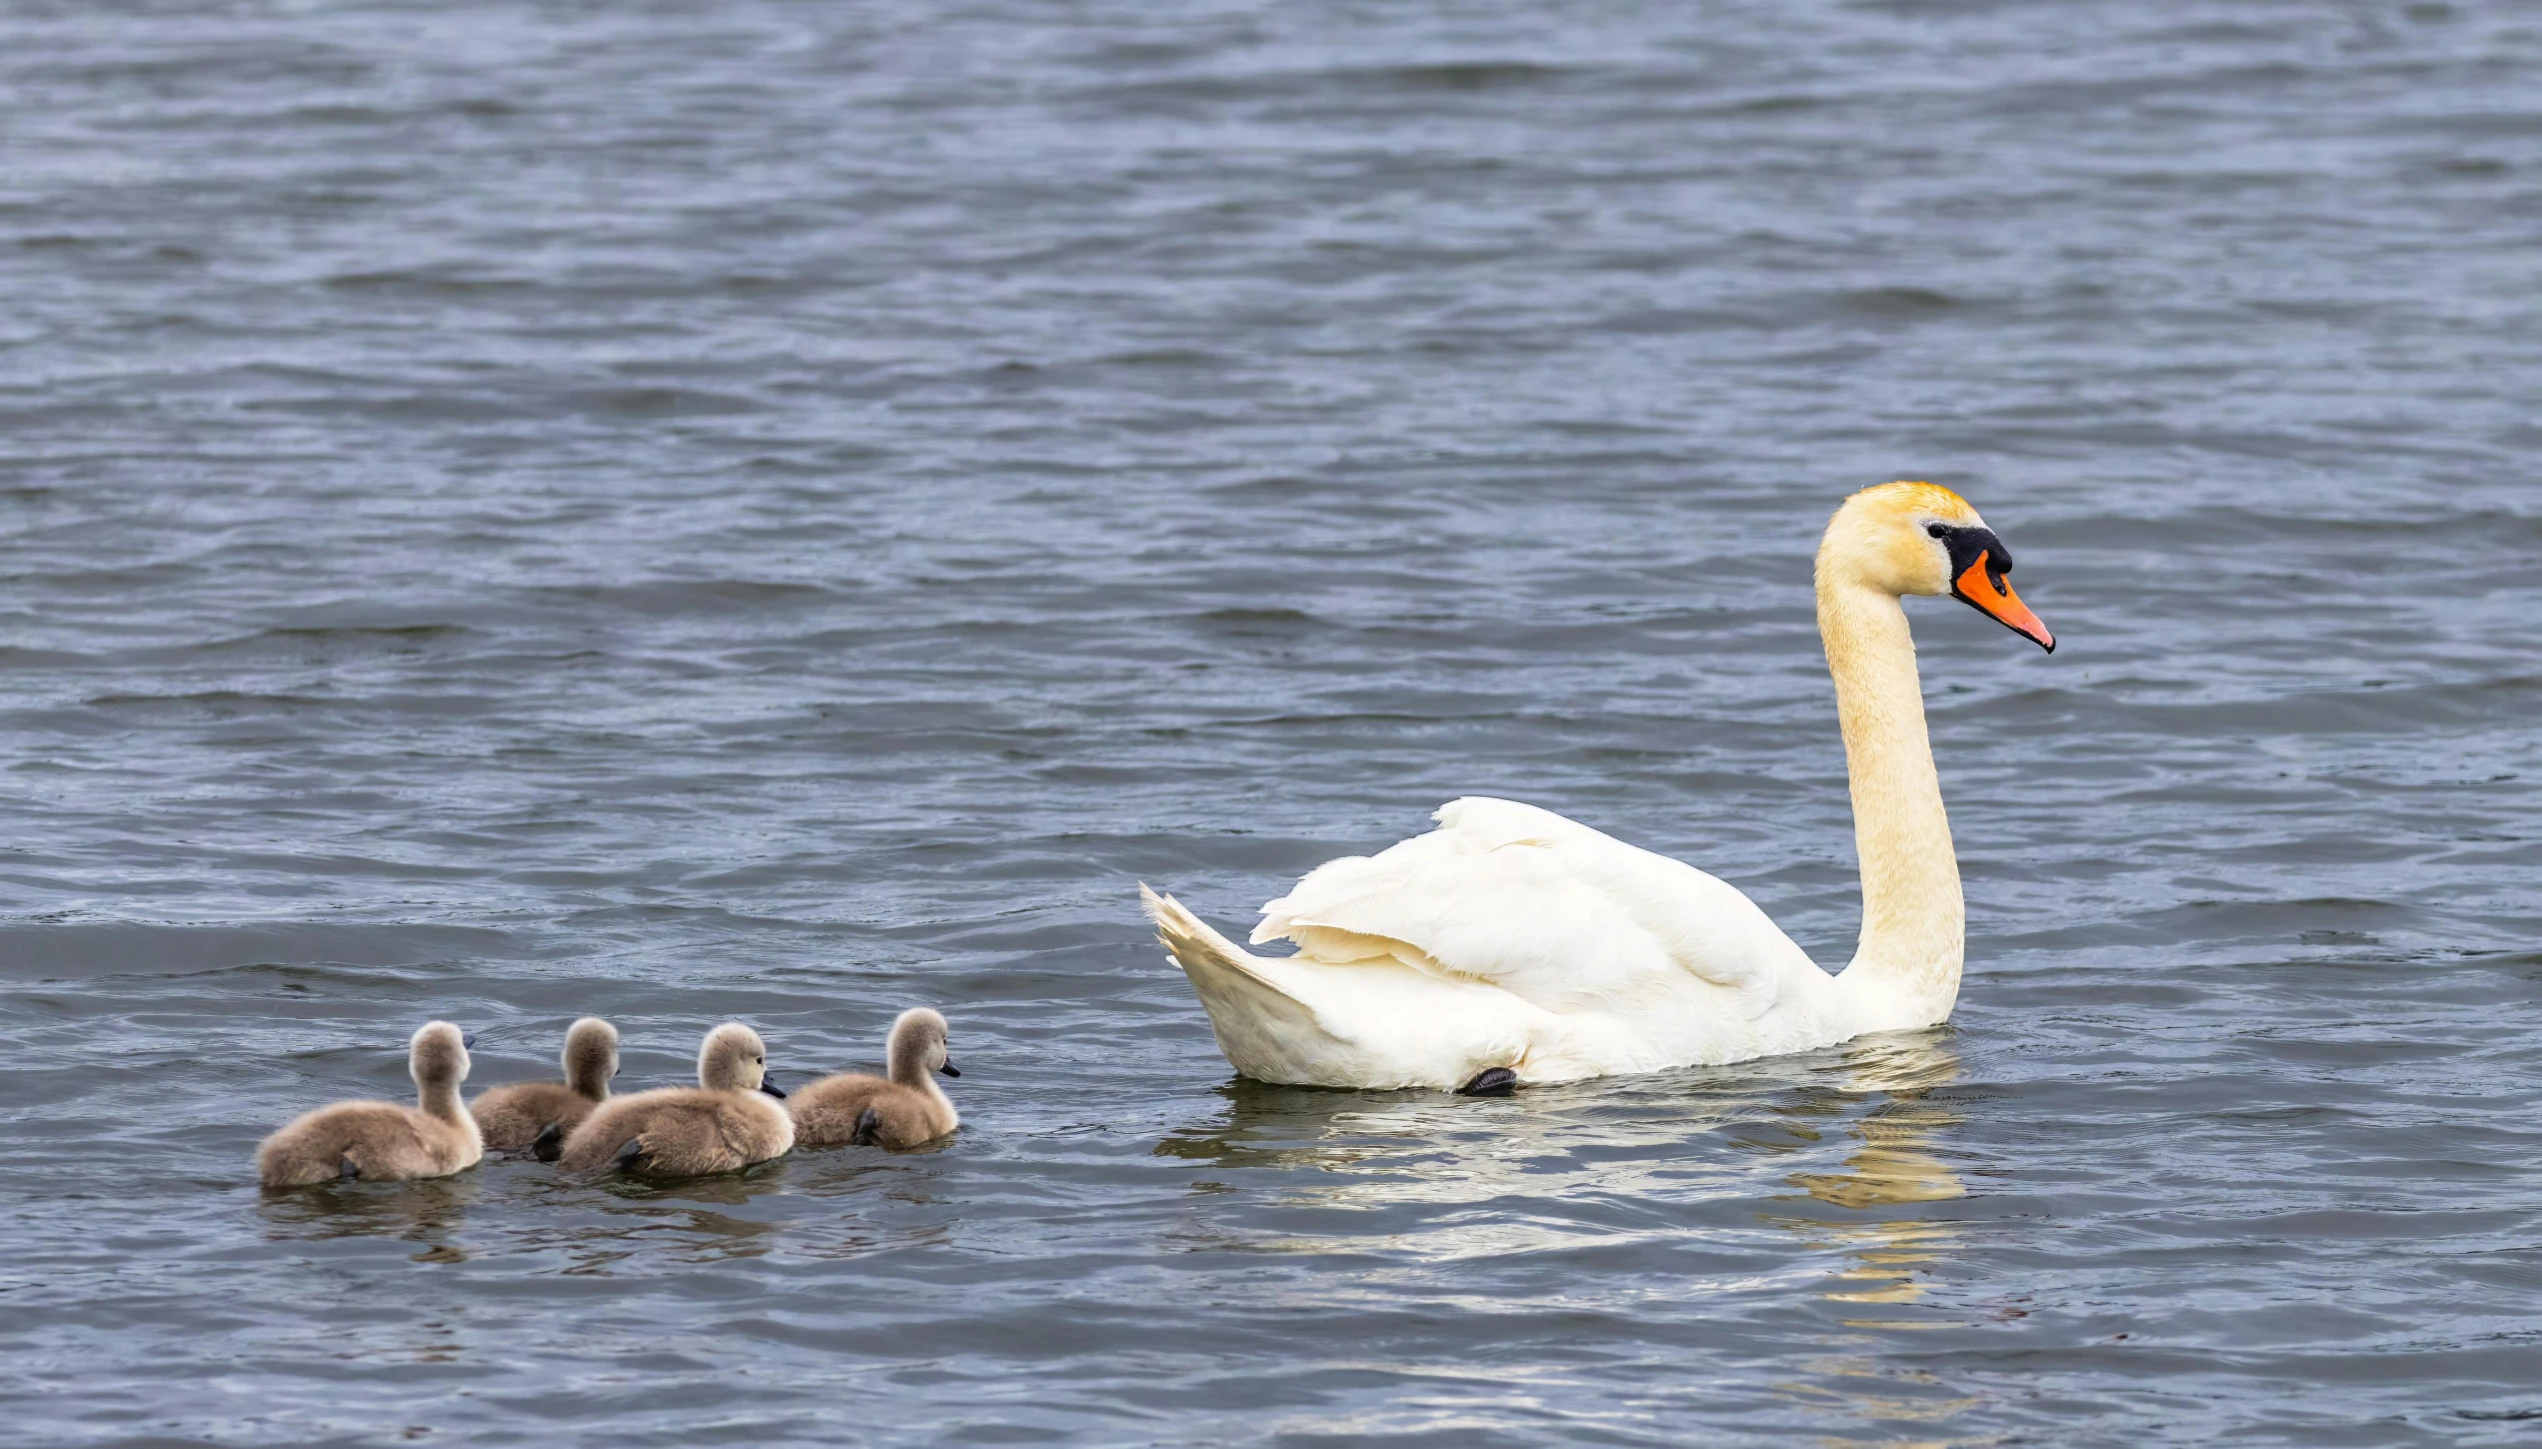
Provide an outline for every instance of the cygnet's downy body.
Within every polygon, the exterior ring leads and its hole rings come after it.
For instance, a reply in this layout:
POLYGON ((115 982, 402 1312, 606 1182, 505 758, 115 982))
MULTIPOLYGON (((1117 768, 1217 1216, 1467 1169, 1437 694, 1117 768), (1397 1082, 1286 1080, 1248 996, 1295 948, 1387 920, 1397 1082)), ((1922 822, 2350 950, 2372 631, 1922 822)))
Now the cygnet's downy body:
POLYGON ((688 1177, 733 1171, 786 1154, 795 1137, 792 1121, 779 1099, 784 1095, 766 1081, 765 1046, 756 1032, 739 1023, 724 1023, 706 1035, 699 1057, 699 1087, 660 1089, 612 1098, 598 1106, 563 1142, 558 1164, 567 1171, 589 1172, 611 1167, 650 1177, 688 1177))
POLYGON ((610 1095, 610 1082, 618 1070, 619 1034, 610 1023, 592 1016, 576 1020, 568 1030, 562 1055, 564 1080, 517 1083, 491 1088, 469 1104, 488 1152, 518 1153, 545 1142, 542 1156, 553 1160, 556 1146, 610 1095))
POLYGON ((957 1078, 960 1074, 949 1061, 949 1028, 945 1019, 933 1009, 917 1008, 901 1013, 891 1032, 887 1049, 888 1077, 849 1073, 828 1077, 800 1089, 787 1103, 796 1123, 797 1145, 807 1148, 873 1144, 899 1151, 933 1142, 959 1127, 958 1111, 934 1080, 934 1072, 957 1078))
POLYGON ((418 1086, 418 1106, 368 1100, 341 1102, 303 1114, 266 1139, 258 1151, 259 1176, 266 1187, 295 1187, 342 1180, 404 1180, 449 1176, 477 1164, 483 1152, 478 1126, 462 1102, 458 1089, 469 1073, 468 1039, 455 1025, 437 1020, 416 1031, 410 1042, 410 1074, 418 1086))

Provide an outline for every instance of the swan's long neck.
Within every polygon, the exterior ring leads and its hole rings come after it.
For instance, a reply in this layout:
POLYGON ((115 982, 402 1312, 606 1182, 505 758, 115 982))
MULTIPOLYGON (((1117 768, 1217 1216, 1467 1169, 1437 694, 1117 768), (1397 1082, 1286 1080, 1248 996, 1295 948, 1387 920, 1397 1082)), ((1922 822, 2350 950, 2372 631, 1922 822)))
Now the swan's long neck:
POLYGON ((1822 572, 1818 594, 1819 622, 1835 685, 1848 767, 1863 898, 1862 926, 1857 953, 1840 980, 1856 1000, 1879 1019, 1863 1029, 1894 1029, 1927 1025, 1946 1019, 1957 997, 1964 956, 1964 905, 1948 821, 1929 744, 1913 642, 1899 597, 1867 584, 1822 572))

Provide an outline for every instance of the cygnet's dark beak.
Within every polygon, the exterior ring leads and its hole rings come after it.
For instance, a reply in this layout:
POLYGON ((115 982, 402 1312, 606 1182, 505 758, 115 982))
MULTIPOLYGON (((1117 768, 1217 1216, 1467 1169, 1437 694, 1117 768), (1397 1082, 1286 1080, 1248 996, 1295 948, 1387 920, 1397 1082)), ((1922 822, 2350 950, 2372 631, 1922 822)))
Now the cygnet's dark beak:
POLYGON ((788 1095, 770 1080, 763 1077, 763 1081, 760 1085, 759 1090, 777 1099, 783 1099, 788 1095))
POLYGON ((472 1050, 476 1043, 475 1035, 471 1032, 462 1032, 462 1043, 463 1049, 472 1050))
POLYGON ((958 1078, 961 1074, 948 1059, 936 1068, 941 1074, 947 1077, 958 1078))

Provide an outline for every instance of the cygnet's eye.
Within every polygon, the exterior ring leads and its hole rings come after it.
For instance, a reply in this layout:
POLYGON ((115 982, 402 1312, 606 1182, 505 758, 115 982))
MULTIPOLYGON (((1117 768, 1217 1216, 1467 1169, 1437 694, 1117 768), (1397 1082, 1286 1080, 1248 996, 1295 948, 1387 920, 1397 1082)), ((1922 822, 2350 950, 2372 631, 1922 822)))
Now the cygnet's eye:
POLYGON ((1949 531, 1947 526, 1939 522, 1929 523, 1926 530, 1929 536, 1939 539, 1946 537, 1949 531))

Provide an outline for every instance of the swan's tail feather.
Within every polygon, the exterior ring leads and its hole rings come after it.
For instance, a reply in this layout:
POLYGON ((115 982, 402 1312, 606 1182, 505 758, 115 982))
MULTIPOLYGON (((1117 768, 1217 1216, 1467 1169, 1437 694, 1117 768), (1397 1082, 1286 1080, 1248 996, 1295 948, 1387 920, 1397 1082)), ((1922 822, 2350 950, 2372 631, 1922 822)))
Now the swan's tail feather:
POLYGON ((1140 888, 1144 909, 1159 931, 1159 939, 1190 980, 1209 1015, 1220 1045, 1240 1071, 1264 1080, 1298 1080, 1281 1070, 1283 1044, 1313 1038, 1330 1039, 1313 1008, 1280 985, 1264 967, 1270 965, 1241 949, 1170 896, 1159 895, 1143 883, 1140 888))
POLYGON ((1197 984, 1202 976, 1232 975, 1248 979, 1264 989, 1286 997, 1285 993, 1254 969, 1254 958, 1170 896, 1158 894, 1142 882, 1140 886, 1143 908, 1158 930, 1160 942, 1197 984))

